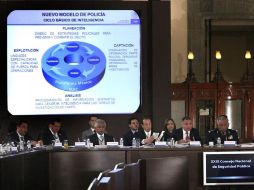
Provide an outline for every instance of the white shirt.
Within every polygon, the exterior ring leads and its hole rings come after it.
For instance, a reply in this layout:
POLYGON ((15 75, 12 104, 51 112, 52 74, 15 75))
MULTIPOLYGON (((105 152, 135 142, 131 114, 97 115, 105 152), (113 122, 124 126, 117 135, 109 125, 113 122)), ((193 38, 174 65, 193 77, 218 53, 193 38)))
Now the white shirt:
POLYGON ((151 136, 151 131, 148 132, 144 131, 146 135, 146 139, 147 138, 151 136))
POLYGON ((187 134, 187 132, 190 139, 190 131, 185 131, 183 128, 183 139, 186 140, 187 134))
MULTIPOLYGON (((151 136, 151 130, 148 132, 144 131, 147 139, 148 138, 151 136)), ((145 144, 145 140, 144 138, 141 142, 141 144, 145 144)))
POLYGON ((54 133, 51 129, 50 127, 49 129, 54 137, 55 139, 59 139, 58 133, 54 133))
POLYGON ((97 133, 96 132, 98 139, 100 145, 105 145, 105 141, 104 134, 101 135, 97 133))
POLYGON ((26 140, 23 138, 25 137, 21 135, 16 131, 19 137, 19 140, 20 142, 26 140))
POLYGON ((139 131, 137 130, 132 130, 131 128, 132 133, 134 134, 139 131))

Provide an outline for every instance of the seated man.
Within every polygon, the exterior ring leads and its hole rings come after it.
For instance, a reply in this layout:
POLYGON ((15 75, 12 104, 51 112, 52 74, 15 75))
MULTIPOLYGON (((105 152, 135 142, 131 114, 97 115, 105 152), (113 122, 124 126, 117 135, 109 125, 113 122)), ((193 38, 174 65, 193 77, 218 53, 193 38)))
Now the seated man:
POLYGON ((132 146, 132 139, 135 138, 140 139, 139 128, 139 122, 137 118, 135 117, 131 117, 128 121, 129 129, 127 133, 123 136, 124 146, 132 146))
POLYGON ((178 144, 185 143, 187 143, 191 141, 200 141, 200 143, 202 143, 201 140, 198 130, 194 128, 193 127, 192 121, 190 117, 186 116, 182 118, 182 122, 181 123, 182 127, 178 129, 175 130, 175 142, 176 140, 178 144))
POLYGON ((82 140, 87 139, 87 138, 95 133, 94 125, 95 121, 99 118, 98 117, 94 115, 90 115, 92 116, 89 116, 89 120, 88 125, 89 123, 89 129, 87 129, 82 132, 82 140))
POLYGON ((28 132, 28 122, 24 120, 20 120, 17 124, 16 126, 16 130, 12 132, 8 135, 8 141, 13 142, 14 142, 16 146, 19 142, 24 141, 22 142, 27 142, 28 140, 32 142, 33 145, 37 144, 36 143, 36 141, 33 141, 33 140, 29 133, 28 132))
POLYGON ((153 142, 157 139, 153 136, 152 125, 152 123, 150 118, 146 117, 144 119, 143 117, 142 124, 142 130, 140 130, 140 132, 141 144, 145 145, 155 143, 153 142))
POLYGON ((224 141, 236 141, 237 145, 239 142, 239 140, 238 135, 236 131, 231 129, 228 129, 229 125, 228 119, 226 115, 219 115, 216 120, 217 128, 213 130, 208 133, 207 141, 210 142, 214 142, 214 144, 217 144, 217 140, 219 136, 221 140, 222 145, 223 143, 224 145, 224 141))
POLYGON ((113 136, 110 135, 105 133, 106 129, 106 122, 102 119, 97 119, 94 124, 94 128, 96 133, 90 136, 89 137, 90 140, 93 145, 106 145, 107 142, 113 142, 114 140, 113 136))
POLYGON ((48 145, 52 144, 52 141, 57 141, 64 142, 62 141, 67 140, 67 136, 66 135, 61 128, 61 121, 59 119, 55 118, 51 120, 48 126, 42 133, 40 137, 40 140, 42 140, 44 145, 48 145))

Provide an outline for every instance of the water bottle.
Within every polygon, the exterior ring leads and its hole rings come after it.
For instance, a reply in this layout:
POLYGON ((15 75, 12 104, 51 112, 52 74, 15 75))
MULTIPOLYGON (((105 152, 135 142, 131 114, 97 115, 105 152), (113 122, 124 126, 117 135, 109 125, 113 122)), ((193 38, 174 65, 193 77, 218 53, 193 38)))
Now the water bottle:
POLYGON ((31 150, 32 144, 31 146, 31 141, 29 139, 27 142, 27 149, 30 150, 31 150))
POLYGON ((140 143, 141 143, 139 138, 136 138, 136 147, 139 148, 140 147, 140 143))
POLYGON ((15 143, 13 142, 11 142, 10 146, 13 147, 15 147, 15 143))
POLYGON ((89 139, 85 138, 84 137, 83 141, 85 144, 86 146, 87 144, 87 140, 89 139))
POLYGON ((221 138, 219 136, 217 139, 217 146, 220 147, 221 145, 221 138))
POLYGON ((86 142, 87 144, 87 148, 90 148, 90 139, 88 138, 86 142))
POLYGON ((170 146, 173 147, 175 145, 175 141, 174 138, 171 138, 170 142, 170 146))
POLYGON ((124 143, 123 138, 120 138, 119 145, 121 147, 125 146, 124 145, 124 143))
POLYGON ((11 142, 10 147, 10 152, 14 153, 17 152, 18 152, 18 147, 16 147, 14 142, 11 142))
POLYGON ((6 146, 6 153, 12 152, 11 151, 11 147, 10 143, 7 143, 6 146))
POLYGON ((20 147, 20 151, 24 151, 24 141, 20 141, 19 145, 20 147))
POLYGON ((134 137, 132 140, 132 147, 136 147, 137 143, 136 145, 136 139, 134 137))
POLYGON ((3 153, 3 146, 4 145, 0 144, 0 155, 4 154, 3 153))

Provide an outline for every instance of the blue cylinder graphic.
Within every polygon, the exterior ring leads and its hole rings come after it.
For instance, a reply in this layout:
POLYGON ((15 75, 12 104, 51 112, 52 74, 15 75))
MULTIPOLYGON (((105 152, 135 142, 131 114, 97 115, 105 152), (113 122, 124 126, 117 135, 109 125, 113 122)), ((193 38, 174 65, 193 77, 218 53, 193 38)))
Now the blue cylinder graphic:
POLYGON ((106 66, 106 58, 104 54, 100 49, 93 45, 88 43, 82 42, 75 41, 71 42, 64 42, 53 46, 47 50, 44 54, 42 58, 42 70, 44 77, 47 81, 50 84, 56 88, 66 91, 80 91, 85 90, 94 86, 100 82, 104 75, 106 66))

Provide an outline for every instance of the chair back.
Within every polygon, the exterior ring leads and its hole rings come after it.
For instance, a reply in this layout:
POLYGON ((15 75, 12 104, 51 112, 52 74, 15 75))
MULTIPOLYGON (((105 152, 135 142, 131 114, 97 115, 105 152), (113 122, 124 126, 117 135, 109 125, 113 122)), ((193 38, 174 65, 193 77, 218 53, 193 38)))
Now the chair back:
POLYGON ((182 156, 177 157, 154 158, 149 159, 141 160, 140 164, 141 166, 141 189, 152 190, 162 190, 171 189, 188 190, 188 162, 187 157, 183 156, 182 156))
POLYGON ((139 159, 137 163, 135 163, 127 164, 125 167, 125 190, 130 190, 128 189, 135 190, 140 190, 140 179, 141 181, 140 174, 140 161, 139 159))

